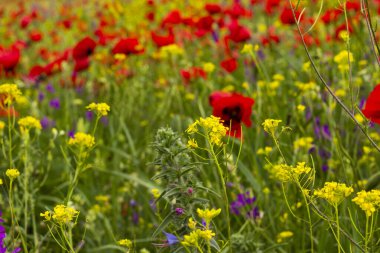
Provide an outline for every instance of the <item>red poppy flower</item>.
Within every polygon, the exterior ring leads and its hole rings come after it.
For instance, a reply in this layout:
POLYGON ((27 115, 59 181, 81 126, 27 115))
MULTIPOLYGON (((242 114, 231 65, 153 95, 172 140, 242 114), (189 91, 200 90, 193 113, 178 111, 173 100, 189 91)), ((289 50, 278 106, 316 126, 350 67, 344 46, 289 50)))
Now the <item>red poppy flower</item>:
POLYGON ((377 84, 375 88, 373 90, 369 95, 367 99, 366 104, 364 109, 362 109, 362 112, 365 116, 367 118, 373 122, 380 124, 380 84, 377 84))
POLYGON ((36 30, 33 31, 32 30, 29 34, 29 37, 31 41, 37 42, 41 40, 42 38, 42 33, 36 30))
POLYGON ((96 46, 96 42, 92 39, 89 37, 85 37, 85 38, 78 42, 74 48, 73 49, 73 57, 75 60, 79 59, 86 58, 92 54, 96 46))
POLYGON ((248 29, 245 27, 239 24, 238 21, 235 20, 231 22, 231 23, 228 27, 230 33, 228 36, 229 39, 236 43, 243 42, 249 40, 251 37, 251 35, 248 29))
POLYGON ((206 79, 207 75, 203 68, 199 67, 191 67, 190 69, 186 70, 180 70, 180 73, 185 83, 186 84, 187 84, 192 80, 197 78, 201 78, 206 79))
POLYGON ((211 3, 207 3, 205 6, 205 9, 210 15, 220 13, 222 10, 221 6, 218 4, 211 3))
POLYGON ((20 50, 16 49, 18 48, 13 48, 10 50, 1 50, 0 48, 0 73, 2 69, 3 70, 6 72, 9 72, 14 73, 15 69, 19 62, 20 58, 20 50))
POLYGON ((234 72, 237 68, 238 64, 237 65, 237 60, 233 58, 229 58, 231 59, 227 59, 221 62, 220 65, 223 69, 230 73, 234 72))
POLYGON ((163 27, 167 25, 176 25, 181 23, 182 22, 181 13, 180 14, 179 10, 174 10, 167 14, 167 15, 163 20, 161 24, 162 28, 163 27))
POLYGON ((112 53, 115 54, 127 54, 125 55, 134 54, 139 54, 144 52, 144 50, 140 44, 137 38, 125 38, 119 40, 112 50, 112 53))
POLYGON ((90 63, 90 60, 88 56, 87 58, 83 58, 75 60, 74 70, 75 72, 79 72, 85 70, 89 67, 90 63))
POLYGON ((157 47, 161 47, 175 43, 174 34, 170 28, 169 33, 167 36, 163 36, 159 35, 154 32, 151 32, 152 39, 154 43, 155 43, 157 47))
MULTIPOLYGON (((283 24, 287 24, 289 25, 294 24, 296 23, 296 19, 295 21, 292 10, 290 7, 284 7, 280 15, 280 20, 283 24)), ((295 15, 297 20, 298 20, 300 15, 300 11, 295 11, 295 15)))
POLYGON ((252 107, 255 101, 252 98, 246 97, 237 93, 230 93, 218 91, 211 94, 209 98, 210 105, 213 107, 213 115, 222 119, 224 125, 230 128, 228 132, 229 135, 237 138, 241 138, 241 123, 245 124, 249 128, 252 124, 250 117, 252 113, 252 107))

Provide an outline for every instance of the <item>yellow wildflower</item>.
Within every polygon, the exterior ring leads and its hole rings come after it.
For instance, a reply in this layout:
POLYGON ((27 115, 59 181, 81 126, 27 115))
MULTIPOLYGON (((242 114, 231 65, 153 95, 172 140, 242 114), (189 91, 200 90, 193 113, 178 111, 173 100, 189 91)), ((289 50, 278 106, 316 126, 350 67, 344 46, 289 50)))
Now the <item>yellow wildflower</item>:
POLYGON ((27 132, 28 131, 33 128, 38 129, 38 130, 42 129, 42 128, 41 124, 39 120, 31 116, 27 116, 27 117, 22 118, 18 120, 18 125, 19 123, 21 133, 27 132))
POLYGON ((263 128, 264 126, 264 131, 265 131, 273 136, 274 136, 275 132, 275 131, 277 128, 280 122, 281 124, 282 120, 268 119, 266 119, 262 124, 263 128))
POLYGON ((104 103, 92 103, 85 108, 90 111, 95 111, 95 113, 99 116, 106 116, 110 110, 110 106, 108 104, 104 103))
POLYGON ((196 224, 197 224, 193 219, 191 216, 188 221, 188 227, 193 230, 196 228, 196 224))
POLYGON ((68 142, 69 145, 76 145, 80 147, 84 147, 89 148, 93 147, 95 144, 95 138, 92 136, 91 135, 80 132, 79 132, 74 135, 74 138, 70 138, 68 142))
POLYGON ((354 63, 354 58, 352 54, 353 53, 346 50, 342 50, 344 51, 340 51, 337 55, 334 56, 334 62, 338 64, 338 68, 342 71, 347 71, 349 68, 349 64, 348 62, 352 63, 353 61, 354 63))
POLYGON ((191 231, 189 235, 184 235, 183 240, 181 243, 182 245, 187 246, 196 246, 198 245, 198 241, 199 237, 198 230, 191 231))
POLYGON ((188 142, 187 146, 190 148, 197 148, 198 146, 197 142, 193 139, 189 139, 188 142))
POLYGON ((198 233, 200 237, 208 241, 210 241, 212 238, 213 236, 214 238, 215 234, 212 230, 207 229, 205 230, 199 230, 198 233))
POLYGON ((212 73, 215 69, 216 68, 214 64, 210 62, 207 62, 203 64, 203 70, 208 73, 212 73))
POLYGON ((293 236, 293 232, 289 231, 284 231, 280 233, 277 236, 277 243, 281 243, 284 239, 289 238, 293 236))
POLYGON ((9 178, 11 181, 17 178, 20 174, 20 173, 17 169, 13 168, 9 169, 7 169, 6 174, 9 178))
POLYGON ((312 147, 313 138, 311 137, 303 137, 301 138, 300 138, 294 141, 293 146, 294 144, 294 149, 296 149, 297 150, 302 148, 309 149, 312 147))
POLYGON ((75 208, 65 206, 65 205, 60 204, 55 206, 53 212, 52 217, 54 221, 61 225, 63 224, 67 224, 72 221, 78 217, 79 213, 80 212, 74 209, 75 208))
POLYGON ((45 211, 44 213, 40 213, 40 216, 43 217, 44 217, 45 221, 50 221, 52 216, 50 211, 45 211))
POLYGON ((358 205, 366 214, 367 217, 371 216, 372 214, 380 208, 380 190, 376 189, 369 191, 365 191, 363 190, 357 193, 357 195, 352 201, 358 205))
POLYGON ((244 44, 243 49, 241 51, 242 54, 249 54, 253 53, 253 45, 251 44, 244 44))
MULTIPOLYGON (((16 84, 3 84, 1 85, 0 86, 0 96, 3 100, 3 105, 8 106, 12 105, 13 102, 19 98, 22 94, 20 90, 18 88, 16 84)), ((1 106, 1 102, 0 104, 1 106)))
POLYGON ((127 246, 125 247, 131 248, 132 246, 132 241, 128 239, 122 239, 118 241, 118 244, 122 246, 127 246))
POLYGON ((304 112, 305 108, 307 108, 303 105, 301 104, 297 106, 297 110, 300 112, 304 112))
POLYGON ((151 192, 154 198, 156 199, 161 195, 159 190, 157 188, 153 188, 152 190, 151 188, 151 192))
POLYGON ((267 147, 258 149, 257 154, 258 155, 263 155, 268 156, 271 151, 272 151, 272 147, 266 146, 267 147))
POLYGON ((208 227, 209 222, 215 217, 219 215, 221 211, 221 209, 208 209, 202 210, 198 208, 197 211, 199 217, 205 220, 205 221, 207 225, 205 226, 208 227))
POLYGON ((344 183, 330 182, 325 182, 324 187, 318 190, 315 190, 314 193, 315 196, 325 199, 329 204, 334 205, 332 206, 338 205, 347 197, 353 192, 353 188, 351 187, 347 187, 344 183))
POLYGON ((198 132, 197 126, 199 126, 203 128, 211 144, 219 146, 223 145, 222 138, 226 135, 228 128, 223 125, 221 119, 212 115, 209 117, 205 118, 201 118, 190 125, 186 131, 186 132, 190 134, 198 132))

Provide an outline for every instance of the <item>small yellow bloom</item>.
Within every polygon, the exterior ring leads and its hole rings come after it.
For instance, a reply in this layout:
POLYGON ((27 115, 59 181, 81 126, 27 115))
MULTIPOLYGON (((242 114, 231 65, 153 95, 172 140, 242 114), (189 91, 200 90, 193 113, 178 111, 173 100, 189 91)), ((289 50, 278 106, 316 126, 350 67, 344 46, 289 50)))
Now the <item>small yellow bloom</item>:
POLYGON ((104 103, 92 103, 85 108, 90 111, 95 111, 96 114, 100 116, 106 116, 110 110, 110 106, 108 104, 104 103))
POLYGON ((197 148, 198 146, 197 142, 193 139, 189 139, 187 145, 189 148, 197 148))
POLYGON ((77 218, 79 214, 79 211, 75 210, 74 208, 65 206, 65 205, 60 204, 55 206, 53 212, 52 216, 53 220, 59 224, 67 224, 77 218))
POLYGON ((249 54, 253 53, 253 45, 251 44, 244 44, 243 49, 241 51, 242 54, 249 54))
POLYGON ((153 188, 152 190, 151 188, 151 192, 153 196, 155 199, 159 198, 160 194, 161 195, 159 190, 157 188, 153 188))
POLYGON ((198 232, 199 236, 207 241, 210 241, 215 235, 215 233, 211 230, 207 229, 205 230, 199 230, 198 232))
POLYGON ((194 219, 190 217, 188 221, 188 227, 193 230, 196 228, 196 224, 198 224, 193 220, 194 219))
MULTIPOLYGON (((18 88, 16 84, 4 84, 0 85, 0 98, 1 96, 3 100, 3 104, 6 106, 9 106, 22 95, 21 91, 18 88)), ((1 102, 0 104, 1 106, 1 102)))
POLYGON ((351 187, 347 187, 344 183, 330 182, 325 182, 325 184, 323 188, 314 191, 314 195, 321 198, 325 199, 329 204, 334 205, 332 206, 338 205, 347 197, 353 192, 353 188, 351 187))
POLYGON ((310 149, 312 146, 313 138, 311 137, 304 137, 300 138, 294 141, 293 146, 294 144, 294 149, 298 150, 299 149, 305 148, 306 149, 310 149))
POLYGON ((34 128, 38 130, 42 129, 42 126, 39 120, 31 116, 27 116, 27 117, 22 118, 18 120, 18 125, 19 123, 21 133, 23 133, 27 132, 31 129, 34 128))
POLYGON ((277 243, 281 243, 284 239, 289 238, 293 236, 293 232, 289 231, 284 231, 280 233, 277 236, 277 243))
POLYGON ((304 112, 305 108, 307 108, 303 105, 301 104, 297 106, 297 110, 300 112, 304 112))
POLYGON ((265 131, 273 136, 274 136, 275 132, 275 131, 277 128, 280 122, 281 124, 282 120, 268 119, 266 119, 262 124, 263 128, 264 126, 264 131, 265 131))
POLYGON ((6 174, 9 178, 11 181, 17 178, 20 174, 20 173, 17 169, 13 168, 9 169, 7 169, 6 174))
POLYGON ((192 231, 189 235, 184 235, 183 240, 181 243, 182 245, 187 246, 196 246, 198 245, 198 241, 199 237, 198 230, 194 230, 196 231, 192 231))
POLYGON ((52 216, 50 212, 51 211, 45 211, 44 213, 40 213, 40 216, 43 217, 44 217, 45 221, 50 221, 52 216))
POLYGON ((128 239, 121 239, 123 240, 119 240, 118 243, 119 245, 128 247, 129 248, 133 247, 132 246, 132 241, 128 239))
POLYGON ((215 69, 216 68, 214 64, 210 62, 207 62, 203 64, 203 70, 208 73, 212 73, 215 69))
POLYGON ((369 217, 376 211, 380 208, 380 190, 376 189, 369 191, 365 191, 363 190, 357 193, 357 195, 352 201, 358 205, 366 214, 367 217, 369 217))
POLYGON ((206 227, 207 227, 210 221, 214 218, 220 214, 221 210, 220 208, 218 209, 208 209, 202 210, 198 208, 197 211, 199 217, 205 220, 206 224, 207 224, 206 227))
POLYGON ((89 148, 93 147, 95 144, 95 138, 92 136, 91 135, 80 132, 79 132, 74 135, 74 138, 70 138, 68 142, 69 145, 76 145, 80 147, 84 147, 89 148))

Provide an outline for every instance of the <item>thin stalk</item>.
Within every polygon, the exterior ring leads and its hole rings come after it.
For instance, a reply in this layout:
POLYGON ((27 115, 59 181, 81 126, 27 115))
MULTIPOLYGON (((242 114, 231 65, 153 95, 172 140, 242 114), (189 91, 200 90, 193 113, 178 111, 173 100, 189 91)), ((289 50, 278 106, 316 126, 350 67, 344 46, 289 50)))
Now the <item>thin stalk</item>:
MULTIPOLYGON (((215 163, 217 167, 218 176, 219 176, 223 191, 224 200, 225 204, 225 208, 227 219, 228 236, 229 252, 232 253, 231 240, 230 220, 229 209, 229 202, 226 188, 226 184, 223 175, 223 171, 220 165, 217 157, 215 153, 214 148, 212 144, 210 144, 210 150, 215 162, 215 163)), ((210 143, 210 140, 207 141, 210 143)))

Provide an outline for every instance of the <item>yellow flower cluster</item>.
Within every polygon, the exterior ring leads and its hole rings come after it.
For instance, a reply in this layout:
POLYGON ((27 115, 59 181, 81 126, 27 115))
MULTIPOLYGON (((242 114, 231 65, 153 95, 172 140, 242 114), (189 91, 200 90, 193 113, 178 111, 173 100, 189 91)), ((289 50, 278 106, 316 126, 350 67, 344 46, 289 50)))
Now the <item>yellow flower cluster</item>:
MULTIPOLYGON (((16 84, 4 84, 0 85, 0 96, 3 100, 4 98, 3 104, 8 106, 10 105, 22 95, 21 91, 18 88, 16 84)), ((1 102, 0 104, 1 106, 1 102)))
POLYGON ((157 199, 161 194, 159 190, 160 189, 155 188, 154 187, 151 191, 152 194, 155 199, 157 199))
POLYGON ((353 192, 353 188, 351 187, 345 186, 347 185, 343 183, 331 182, 325 182, 324 187, 318 190, 315 190, 314 193, 315 196, 325 199, 329 204, 334 205, 332 206, 338 205, 347 197, 353 192))
POLYGON ((71 207, 68 207, 64 205, 60 204, 55 206, 53 212, 49 211, 45 211, 45 212, 40 214, 40 216, 45 218, 45 221, 49 221, 52 219, 60 225, 67 224, 77 218, 80 212, 71 207))
POLYGON ((106 116, 110 110, 110 106, 108 104, 104 103, 92 103, 85 108, 90 111, 95 111, 98 116, 106 116))
POLYGON ((342 71, 348 71, 349 69, 349 61, 350 63, 354 62, 354 58, 351 52, 350 52, 346 50, 343 50, 338 53, 338 54, 334 56, 334 62, 338 64, 338 69, 340 69, 342 71))
POLYGON ((363 190, 357 193, 357 195, 352 201, 358 205, 366 214, 366 216, 370 216, 376 211, 380 208, 380 190, 376 189, 369 191, 365 191, 363 190))
POLYGON ((197 225, 196 221, 192 220, 194 219, 190 217, 188 221, 188 227, 193 230, 196 228, 196 223, 197 225))
POLYGON ((216 68, 214 64, 210 62, 207 62, 203 64, 203 70, 208 73, 212 73, 215 69, 216 68))
POLYGON ((197 229, 193 231, 188 235, 185 235, 182 242, 181 241, 182 245, 187 246, 195 246, 195 248, 198 244, 199 239, 203 239, 207 241, 210 241, 215 235, 215 233, 211 230, 207 229, 203 230, 199 229, 197 229))
POLYGON ((259 150, 255 153, 258 155, 263 155, 268 156, 271 151, 272 151, 272 147, 267 146, 264 148, 257 149, 259 150))
POLYGON ((39 120, 31 116, 27 116, 27 117, 22 118, 18 120, 18 125, 19 123, 21 133, 27 132, 28 131, 33 128, 38 129, 38 130, 42 129, 42 128, 41 124, 39 120))
POLYGON ((306 149, 310 149, 312 147, 313 139, 312 137, 303 137, 294 141, 293 145, 295 150, 298 150, 303 148, 306 149))
POLYGON ((274 136, 276 130, 280 122, 281 124, 282 120, 268 119, 266 119, 262 124, 263 128, 264 126, 264 131, 265 131, 273 136, 274 136))
MULTIPOLYGON (((221 119, 212 115, 209 117, 205 118, 201 118, 193 123, 187 128, 186 132, 190 134, 196 133, 200 130, 198 130, 198 126, 202 127, 206 133, 206 134, 211 145, 215 145, 220 146, 223 144, 222 139, 226 134, 228 130, 228 128, 223 125, 221 119)), ((197 144, 191 143, 193 146, 197 144)))
POLYGON ((159 54, 159 58, 166 58, 170 55, 174 56, 179 55, 183 55, 184 53, 184 49, 180 47, 176 44, 169 44, 171 45, 164 46, 160 48, 159 54))
POLYGON ((197 211, 198 216, 203 219, 206 223, 206 227, 208 227, 209 224, 212 219, 220 214, 221 210, 220 208, 218 209, 208 209, 202 210, 198 208, 197 211))
POLYGON ((277 243, 281 243, 284 239, 289 238, 293 236, 293 232, 289 231, 282 231, 284 232, 280 232, 277 236, 277 243))
POLYGON ((69 145, 76 145, 80 147, 84 147, 89 148, 93 147, 95 144, 95 138, 92 136, 91 135, 80 132, 79 132, 74 135, 74 138, 70 138, 68 142, 69 145))
POLYGON ((269 171, 272 177, 282 182, 286 182, 290 181, 297 182, 302 174, 308 174, 311 170, 311 168, 305 165, 305 162, 299 162, 295 167, 284 164, 275 165, 270 168, 269 171))
POLYGON ((123 240, 119 240, 118 243, 119 245, 124 246, 130 248, 132 247, 132 241, 128 239, 121 239, 123 240))
POLYGON ((5 123, 2 121, 0 121, 0 135, 1 135, 3 130, 5 127, 5 123))
POLYGON ((197 141, 196 143, 195 139, 189 139, 187 145, 189 148, 197 148, 198 146, 197 141))
POLYGON ((8 176, 10 180, 13 180, 17 178, 20 174, 20 173, 17 169, 13 168, 9 169, 7 169, 6 174, 6 176, 8 176))

